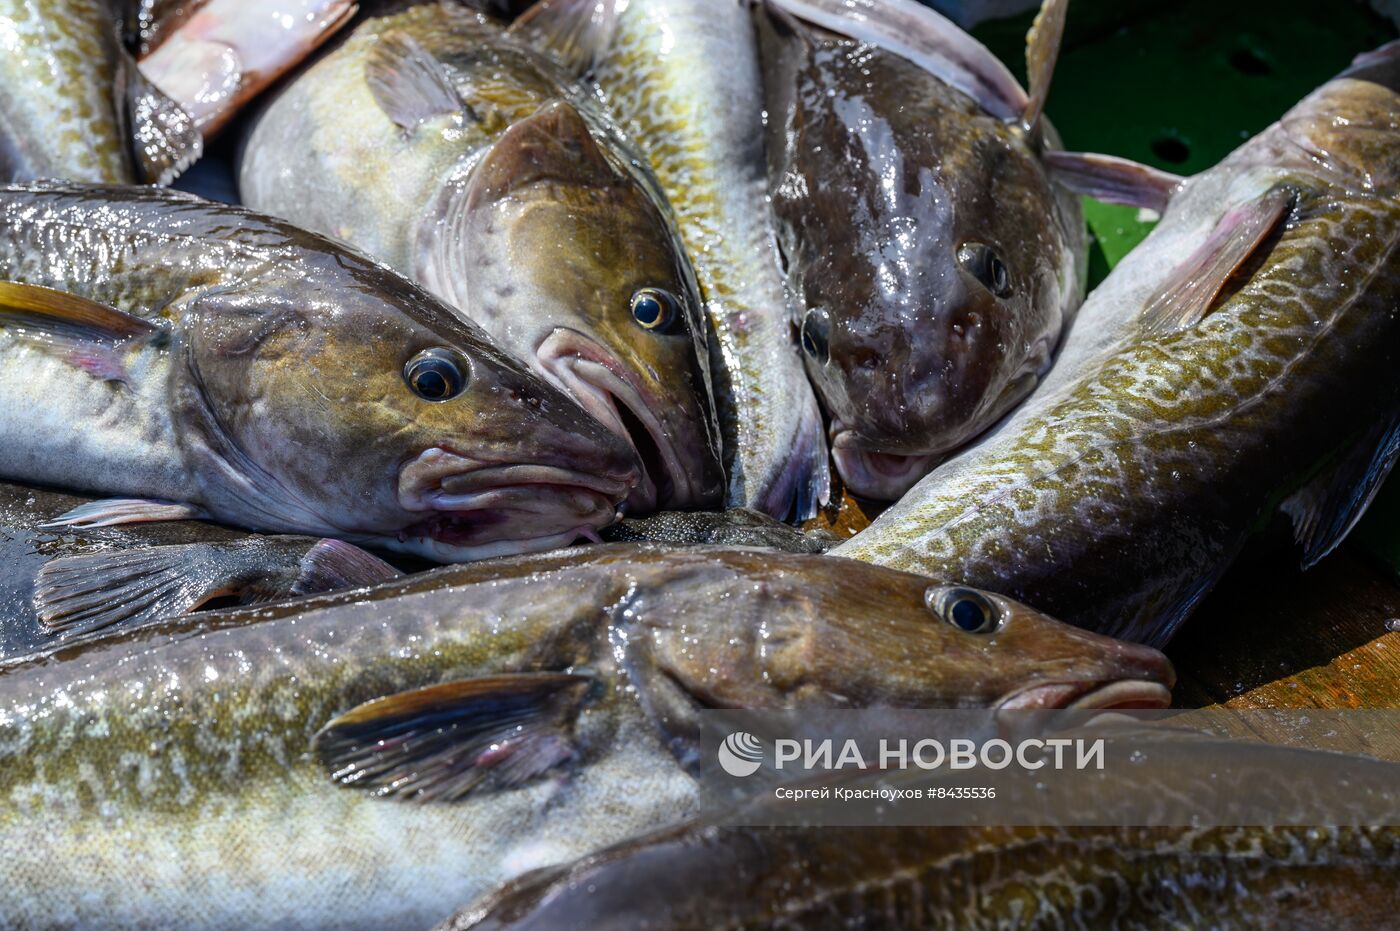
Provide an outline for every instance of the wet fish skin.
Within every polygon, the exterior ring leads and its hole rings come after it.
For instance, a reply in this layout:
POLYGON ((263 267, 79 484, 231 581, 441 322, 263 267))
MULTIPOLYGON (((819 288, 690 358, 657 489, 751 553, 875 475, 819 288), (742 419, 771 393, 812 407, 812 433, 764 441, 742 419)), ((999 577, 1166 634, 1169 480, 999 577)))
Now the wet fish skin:
MULTIPOLYGON (((0 188, 0 280, 58 289, 132 315, 118 320, 148 335, 72 342, 72 334, 33 338, 34 316, 7 316, 1 335, 0 473, 12 480, 173 502, 194 513, 257 530, 333 536, 449 561, 565 544, 614 519, 616 505, 637 480, 631 450, 563 395, 501 352, 482 332, 394 272, 334 243, 259 214, 168 191, 59 185, 0 188), (422 352, 445 352, 465 374, 461 394, 443 403, 423 399, 407 383, 405 366, 422 352)), ((125 505, 70 515, 70 521, 159 519, 138 501, 134 516, 125 505)))
POLYGON ((504 24, 452 4, 431 3, 363 22, 344 43, 302 75, 268 108, 249 137, 239 174, 244 202, 351 242, 416 280, 467 316, 635 447, 647 474, 627 503, 629 512, 714 506, 721 499, 723 479, 702 319, 691 270, 658 187, 589 92, 547 57, 506 33, 504 24), (654 290, 665 292, 669 322, 649 329, 634 316, 633 302, 654 290))
POLYGON ((873 927, 893 929, 989 929, 1009 927, 1084 927, 1130 929, 1208 927, 1229 931, 1252 929, 1370 929, 1385 926, 1399 905, 1400 833, 1390 827, 1266 828, 1022 828, 900 827, 728 828, 702 824, 679 827, 590 856, 568 867, 544 868, 508 884, 439 926, 438 931, 551 931, 577 927, 658 931, 705 931, 719 927, 766 929, 873 927))
MULTIPOLYGON (((648 0, 618 5, 610 42, 594 64, 593 75, 606 95, 608 106, 644 151, 673 204, 695 267, 715 341, 712 348, 729 478, 728 506, 753 508, 779 518, 807 519, 829 496, 828 464, 820 412, 799 360, 773 238, 763 150, 763 100, 758 51, 747 11, 740 0, 648 0)), ((593 5, 573 3, 589 16, 593 5)))
POLYGON ((430 926, 477 892, 532 867, 558 862, 695 810, 697 789, 667 748, 674 726, 696 704, 791 708, 830 704, 994 704, 1028 682, 1170 681, 1170 667, 1158 653, 1094 637, 1007 602, 1001 635, 975 636, 931 617, 924 599, 929 580, 850 562, 837 573, 826 557, 612 545, 442 569, 353 593, 193 617, 70 645, 0 671, 0 918, 13 925, 133 927, 161 922, 177 912, 190 928, 324 927, 363 928, 430 926), (327 721, 377 698, 455 680, 510 674, 587 674, 593 684, 568 731, 575 760, 557 776, 451 803, 412 803, 334 784, 309 749, 327 721))
MULTIPOLYGON (((381 581, 395 574, 393 568, 365 552, 354 568, 378 566, 380 571, 332 578, 321 572, 325 558, 358 548, 343 543, 329 544, 332 554, 313 537, 257 537, 198 520, 139 524, 65 531, 44 528, 45 523, 91 500, 52 490, 0 482, 0 661, 53 645, 60 631, 40 618, 46 602, 36 598, 36 583, 57 567, 67 567, 79 574, 66 585, 50 586, 55 594, 98 599, 85 613, 100 621, 129 623, 157 619, 162 608, 177 605, 170 613, 182 613, 220 596, 255 602, 321 591, 333 583, 345 587, 381 581), (166 598, 147 605, 144 601, 157 590, 152 574, 171 574, 166 598), (131 558, 148 559, 138 580, 122 569, 131 558)), ((79 623, 69 611, 64 626, 79 623)), ((349 568, 345 560, 335 560, 336 566, 349 568)))
POLYGON ((1400 52, 1392 45, 1323 87, 1216 167, 1187 181, 1150 237, 1121 263, 1085 305, 1054 370, 1035 396, 988 440, 937 469, 869 528, 834 553, 1006 590, 1071 621, 1116 636, 1162 645, 1222 573, 1251 531, 1292 494, 1289 506, 1309 563, 1327 552, 1360 514, 1392 461, 1397 322, 1393 309, 1400 298, 1400 203, 1394 195, 1400 176, 1395 114, 1400 108, 1400 52), (1285 192, 1289 204, 1284 224, 1232 280, 1201 323, 1144 335, 1145 318, 1161 297, 1181 294, 1180 271, 1217 229, 1267 202, 1272 192, 1285 192), (1339 481, 1327 487, 1329 461, 1339 481))
POLYGON ((600 535, 609 542, 648 542, 679 546, 708 545, 764 547, 791 553, 823 553, 840 541, 835 535, 824 531, 804 531, 755 510, 744 508, 733 508, 720 512, 663 512, 643 518, 625 518, 602 531, 600 535))
POLYGON ((0 4, 0 46, 8 50, 0 59, 0 181, 50 178, 131 184, 136 176, 115 106, 121 54, 113 15, 106 0, 6 0, 0 4))
MULTIPOLYGON (((975 438, 1027 397, 1045 371, 1084 293, 1087 247, 1078 198, 1053 182, 1040 157, 1040 142, 929 70, 875 44, 826 32, 760 5, 756 15, 766 71, 770 192, 798 327, 804 328, 804 364, 830 419, 829 436, 837 468, 849 489, 864 497, 895 501, 943 458, 975 438)), ((1058 143, 1053 130, 1043 124, 1040 132, 1047 144, 1058 143)))

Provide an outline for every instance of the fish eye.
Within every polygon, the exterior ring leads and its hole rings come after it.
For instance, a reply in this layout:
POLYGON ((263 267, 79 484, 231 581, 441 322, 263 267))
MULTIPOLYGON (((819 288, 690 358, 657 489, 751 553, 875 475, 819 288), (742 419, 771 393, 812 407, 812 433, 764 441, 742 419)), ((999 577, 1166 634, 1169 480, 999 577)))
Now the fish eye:
POLYGON ((646 330, 667 332, 674 328, 681 316, 679 301, 675 296, 665 290, 654 288, 644 288, 638 290, 631 298, 631 312, 637 323, 646 330))
POLYGON ((435 402, 447 401, 459 395, 465 388, 469 379, 469 365, 454 352, 440 347, 419 352, 404 367, 404 379, 413 392, 424 400, 435 402))
POLYGON ((1011 289, 1008 269, 999 256, 989 247, 982 243, 970 242, 962 245, 958 250, 957 259, 966 271, 997 297, 1006 297, 1010 295, 1011 289))
POLYGON ((803 350, 813 359, 820 364, 825 364, 829 359, 829 334, 830 324, 829 315, 825 309, 813 308, 805 314, 801 326, 800 339, 803 350))
POLYGON ((964 632, 979 634, 992 633, 1001 627, 1001 615, 999 609, 980 592, 965 588, 935 588, 926 591, 925 600, 931 611, 948 623, 964 632))

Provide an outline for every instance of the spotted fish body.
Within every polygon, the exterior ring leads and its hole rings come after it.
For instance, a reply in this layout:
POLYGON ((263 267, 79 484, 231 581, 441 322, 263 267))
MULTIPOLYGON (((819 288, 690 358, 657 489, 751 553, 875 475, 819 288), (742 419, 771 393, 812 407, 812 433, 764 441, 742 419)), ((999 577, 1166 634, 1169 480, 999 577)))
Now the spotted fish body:
POLYGON ((1227 566, 1249 533, 1284 500, 1311 561, 1322 556, 1354 522, 1393 460, 1400 333, 1400 49, 1391 46, 1363 58, 1217 167, 1188 181, 1148 240, 1121 263, 1087 303, 1055 368, 1031 401, 984 443, 937 469, 870 527, 833 553, 1006 591, 1084 626, 1131 639, 1163 644, 1227 566), (1147 319, 1184 284, 1176 280, 1213 233, 1272 198, 1287 205, 1282 221, 1230 278, 1199 323, 1150 332, 1147 319))
POLYGON ((115 104, 119 72, 119 48, 115 20, 106 0, 0 0, 0 180, 24 181, 45 178, 132 184, 134 176, 115 104))
POLYGON ((676 211, 682 235, 692 257, 710 322, 717 339, 717 391, 730 478, 729 506, 753 508, 777 516, 809 517, 828 494, 827 458, 821 417, 789 325, 785 289, 772 236, 765 175, 762 85, 754 34, 747 11, 738 0, 633 0, 618 16, 612 43, 594 70, 610 106, 648 157, 676 211))
MULTIPOLYGON (((519 559, 452 567, 353 592, 194 618, 92 640, 0 671, 0 925, 9 928, 145 928, 167 925, 174 914, 186 929, 427 928, 485 889, 531 868, 561 862, 697 811, 700 792, 671 749, 686 751, 697 705, 766 708, 991 706, 1035 682, 1108 683, 1109 694, 1129 680, 1172 681, 1169 663, 1154 651, 1093 636, 993 596, 1004 618, 997 638, 965 632, 931 614, 928 579, 853 562, 834 573, 828 558, 718 549, 677 552, 642 546, 598 546, 519 559), (393 783, 370 786, 364 769, 326 761, 317 734, 357 712, 362 724, 389 700, 408 696, 441 734, 476 720, 495 742, 450 744, 465 775, 484 768, 497 782, 454 798, 420 793, 433 761, 419 758, 390 772, 393 783), (537 683, 581 685, 566 721, 516 701, 537 683), (481 698, 462 719, 432 696, 455 685, 481 698)), ((416 744, 366 736, 367 748, 416 744)))

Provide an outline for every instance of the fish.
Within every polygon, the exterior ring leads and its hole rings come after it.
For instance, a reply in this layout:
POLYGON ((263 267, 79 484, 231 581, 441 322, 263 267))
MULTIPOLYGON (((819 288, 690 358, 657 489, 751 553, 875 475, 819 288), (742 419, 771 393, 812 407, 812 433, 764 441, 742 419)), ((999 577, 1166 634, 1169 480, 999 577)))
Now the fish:
POLYGON ((7 926, 132 928, 163 924, 174 914, 190 929, 430 927, 480 892, 533 867, 564 861, 696 811, 699 787, 683 761, 694 757, 693 721, 701 707, 771 708, 946 706, 990 707, 1073 681, 1079 705, 1122 700, 1128 692, 1158 706, 1168 700, 1172 669, 1162 654, 1071 628, 1005 599, 855 562, 755 551, 610 544, 436 569, 362 590, 187 617, 81 640, 3 667, 0 683, 0 921, 7 926), (955 625, 950 604, 977 598, 997 615, 992 636, 955 625))
POLYGON ((1027 39, 1029 96, 986 48, 937 13, 910 0, 771 0, 755 8, 764 65, 770 195, 806 369, 829 418, 828 435, 837 472, 850 492, 868 499, 897 500, 938 463, 988 429, 1024 400, 1050 368, 1058 345, 1084 295, 1088 245, 1078 195, 1055 179, 1043 157, 1060 142, 1042 112, 1064 23, 1063 0, 1048 0, 1027 39))
POLYGON ((199 521, 136 524, 62 532, 44 528, 46 522, 89 501, 49 489, 0 482, 0 660, 11 659, 54 644, 57 638, 78 636, 116 624, 135 625, 193 611, 218 598, 247 603, 370 585, 398 576, 397 569, 375 556, 343 541, 292 536, 255 536, 199 521))
POLYGON ((1290 520, 1306 568, 1335 548, 1368 505, 1399 451, 1396 367, 1400 359, 1400 123, 1400 43, 1366 54, 1216 166, 1180 183, 1157 227, 1088 298, 1054 369, 1033 397, 988 439, 936 469, 891 509, 832 553, 1004 591, 1067 620, 1111 635, 1161 646, 1169 639, 1255 531, 1280 512, 1290 520))
MULTIPOLYGON (((963 826, 877 824, 855 827, 823 823, 820 802, 803 812, 765 798, 749 802, 738 814, 701 816, 615 845, 568 864, 540 868, 500 886, 438 926, 437 931, 563 931, 570 928, 682 931, 844 928, 931 929, 1076 928, 1349 929, 1364 931, 1389 925, 1400 900, 1400 830, 1393 825, 1229 825, 1218 820, 1231 795, 1194 781, 1191 788, 1212 802, 1198 807, 1207 822, 1199 826, 1105 826, 1091 811, 1089 825, 963 826)), ((1160 779, 1149 767, 1131 773, 1145 794, 1189 784, 1160 779)), ((1338 754, 1330 772, 1340 781, 1355 773, 1358 758, 1338 754)), ((870 786, 870 779, 838 781, 847 788, 870 786)), ((1230 794, 1258 788, 1232 782, 1230 794)))
POLYGON ((79 527, 199 517, 258 531, 332 537, 448 562, 566 545, 610 522, 639 478, 631 448, 440 302, 389 269, 345 247, 268 216, 165 189, 38 184, 0 189, 0 478, 110 496, 56 518, 55 526, 79 527))
POLYGON ((143 77, 121 42, 118 11, 108 0, 0 0, 0 145, 0 183, 51 179, 112 184, 167 183, 202 154, 202 140, 186 112, 143 77))
POLYGON ((808 519, 830 498, 829 464, 820 411, 802 365, 792 328, 767 197, 762 78, 755 37, 745 4, 737 0, 644 0, 596 3, 585 0, 541 0, 513 27, 578 66, 583 65, 602 90, 609 108, 647 156, 676 211, 682 235, 694 262, 707 317, 715 335, 712 358, 729 479, 726 506, 757 509, 777 518, 808 519))
POLYGON ((708 349, 691 270, 662 194, 586 88, 547 56, 507 33, 505 23, 453 3, 430 3, 366 21, 278 95, 248 136, 238 176, 244 203, 353 244, 418 282, 474 322, 633 446, 645 475, 626 503, 628 514, 713 507, 722 499, 723 473, 706 360, 708 349))
POLYGON ((142 27, 144 49, 139 66, 144 77, 179 105, 205 139, 213 136, 229 122, 250 100, 296 66, 356 15, 358 4, 350 0, 209 0, 200 4, 184 3, 166 11, 148 1, 141 6, 149 21, 142 27), (171 20, 168 24, 155 18, 163 13, 171 20))
POLYGON ((642 542, 663 543, 674 546, 714 545, 769 548, 791 553, 822 553, 839 543, 839 538, 824 529, 805 531, 778 520, 761 511, 745 508, 732 508, 718 512, 663 512, 640 518, 625 518, 599 532, 600 536, 608 542, 642 542))

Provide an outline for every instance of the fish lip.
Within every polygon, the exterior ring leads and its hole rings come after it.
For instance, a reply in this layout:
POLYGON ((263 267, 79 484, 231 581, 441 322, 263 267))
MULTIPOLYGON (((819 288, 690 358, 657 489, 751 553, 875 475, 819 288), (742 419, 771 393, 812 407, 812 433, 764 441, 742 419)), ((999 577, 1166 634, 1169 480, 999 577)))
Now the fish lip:
POLYGON ((1164 709, 1171 705, 1171 693, 1169 687, 1160 681, 1149 679, 1121 679, 1106 683, 1066 682, 1037 683, 1017 690, 1004 697, 996 706, 998 711, 1052 709, 1073 710, 1142 709, 1164 709))
POLYGON ((943 453, 922 453, 918 454, 884 453, 864 447, 858 434, 853 430, 839 427, 839 422, 833 422, 830 444, 832 456, 838 471, 847 487, 857 496, 881 500, 893 500, 900 497, 929 472, 942 459, 943 453))
POLYGON ((613 353, 595 340, 572 328, 558 327, 536 349, 536 358, 545 377, 580 403, 586 411, 631 445, 642 468, 642 481, 626 502, 630 513, 647 513, 656 509, 663 499, 672 504, 690 502, 695 496, 695 481, 683 466, 678 450, 649 403, 652 399, 620 373, 624 368, 613 353), (646 431, 660 458, 660 463, 649 464, 638 449, 636 441, 617 408, 620 403, 646 431), (653 465, 660 465, 666 474, 659 477, 653 474, 653 465))
POLYGON ((401 467, 399 478, 399 505, 406 511, 426 515, 399 530, 386 546, 448 562, 535 551, 566 545, 582 538, 598 540, 596 531, 617 519, 617 506, 631 490, 632 482, 544 464, 489 463, 433 446, 401 467))

